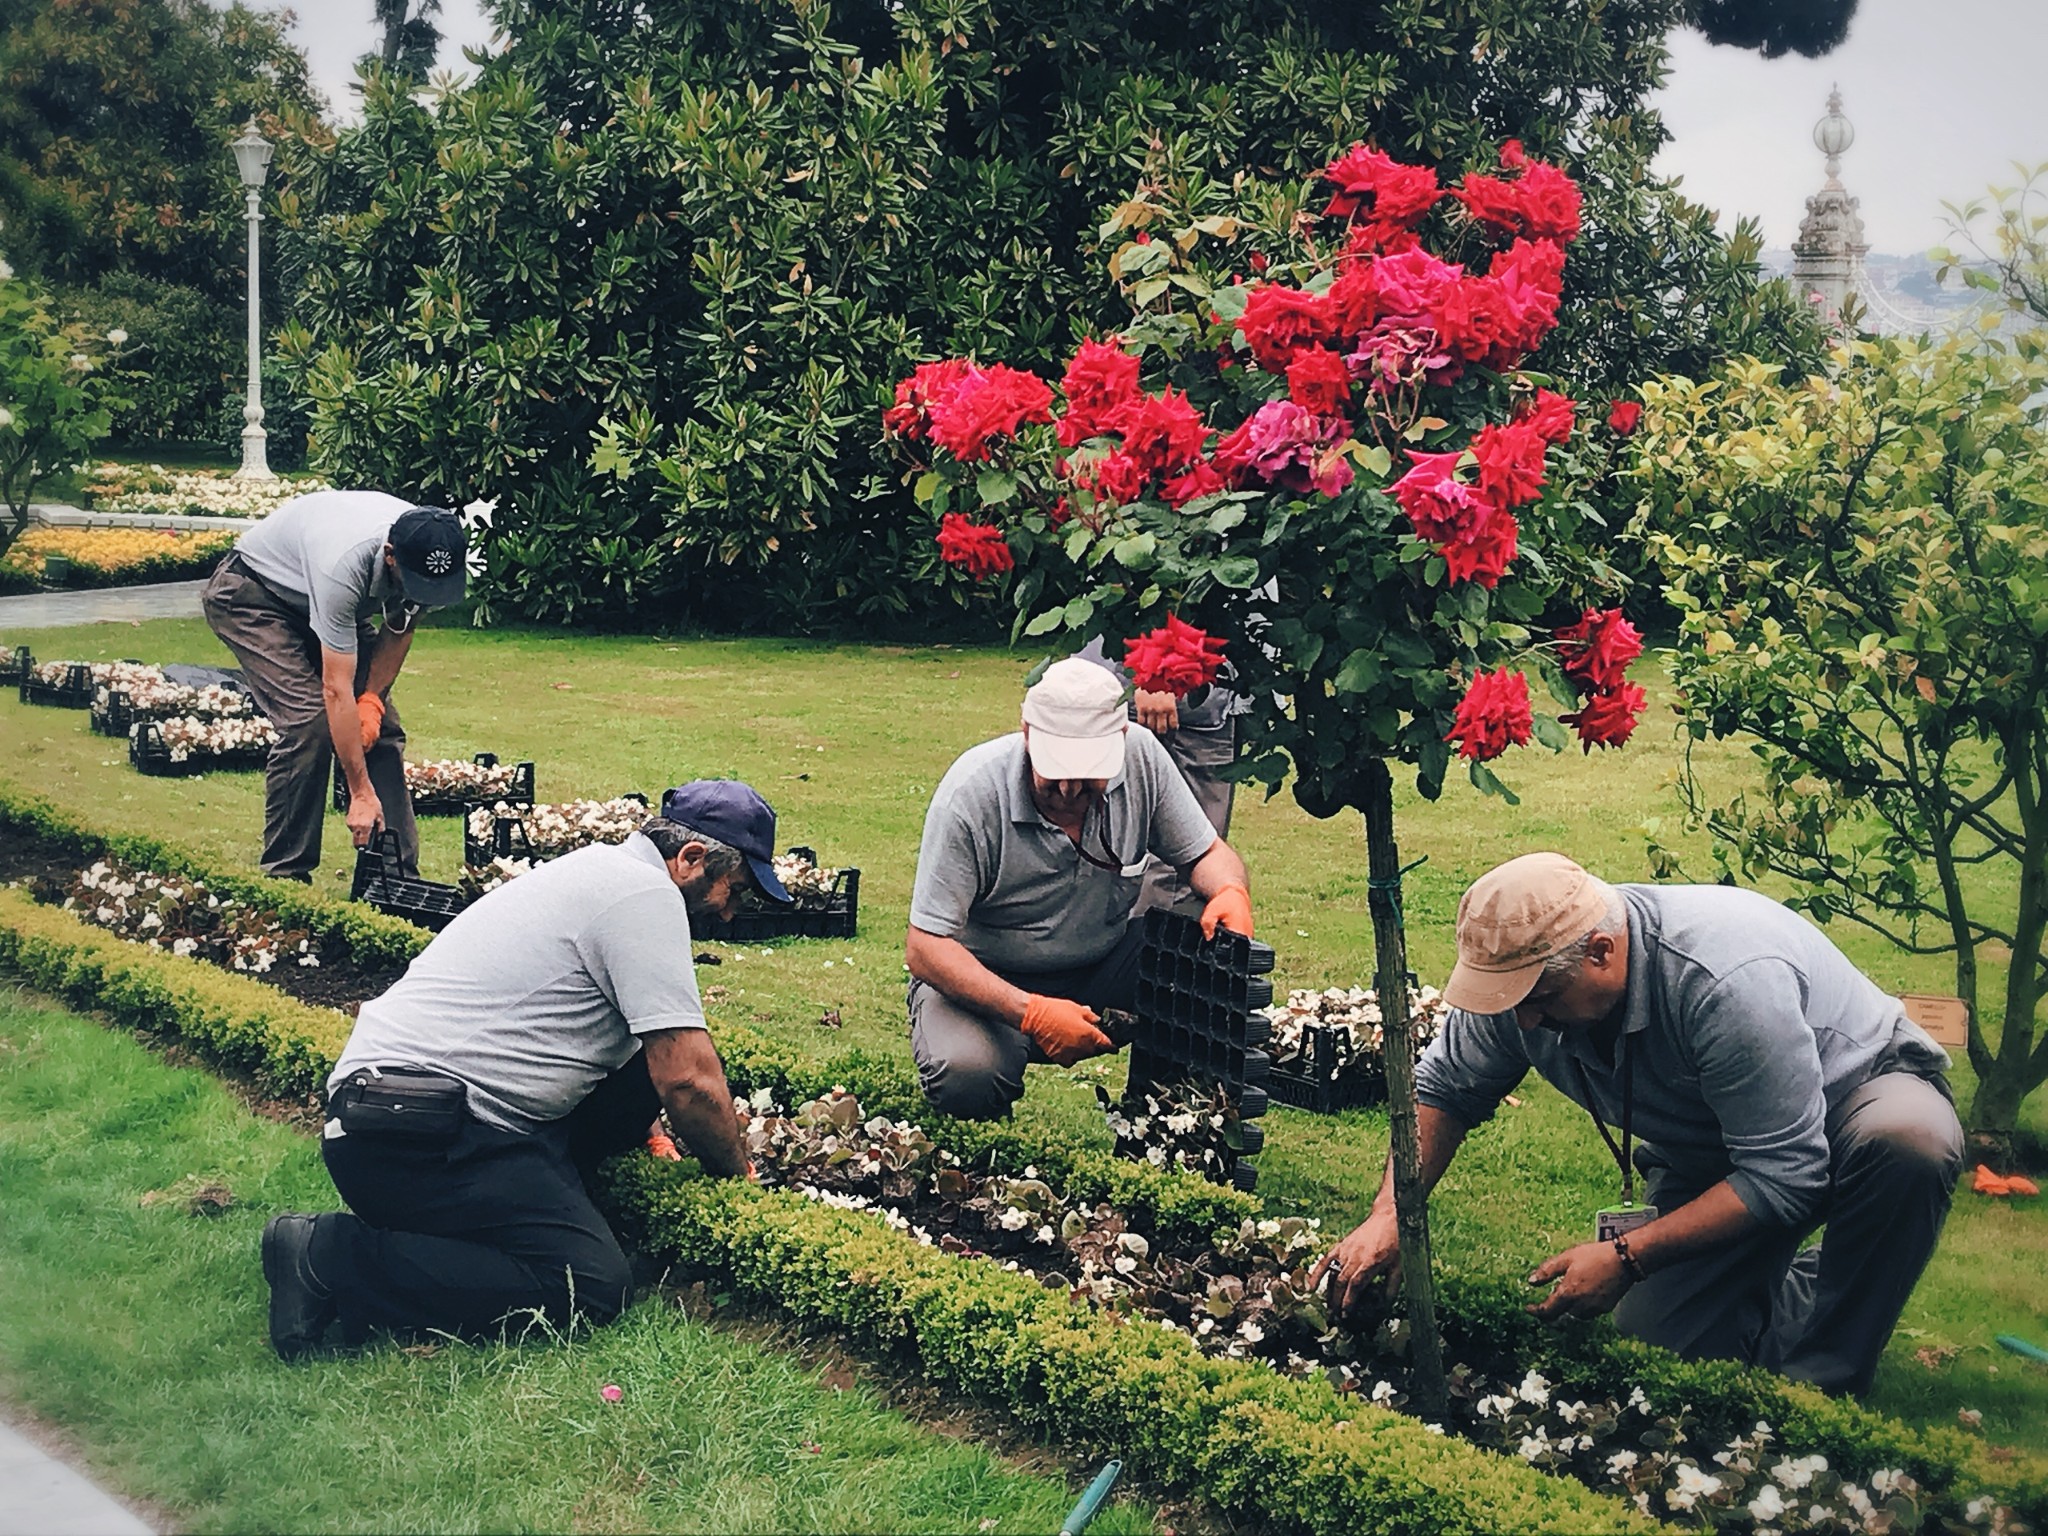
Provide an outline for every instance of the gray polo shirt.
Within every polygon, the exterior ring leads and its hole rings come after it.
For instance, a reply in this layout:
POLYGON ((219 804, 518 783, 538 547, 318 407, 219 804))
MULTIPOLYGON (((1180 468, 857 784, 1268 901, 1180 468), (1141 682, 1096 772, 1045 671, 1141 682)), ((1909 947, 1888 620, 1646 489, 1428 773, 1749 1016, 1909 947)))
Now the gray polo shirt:
POLYGON ((300 496, 282 504, 239 539, 235 550, 245 566, 288 605, 306 613, 313 632, 325 648, 345 655, 356 652, 358 626, 402 605, 396 583, 382 559, 391 524, 413 504, 385 493, 369 491, 323 491, 300 496))
POLYGON ((689 924, 682 897, 654 845, 637 832, 620 845, 590 845, 548 862, 485 896, 437 935, 390 990, 364 1005, 329 1085, 366 1066, 415 1065, 459 1078, 470 1087, 469 1106, 479 1120, 523 1133, 569 1114, 598 1082, 630 1060, 645 1033, 706 1026, 691 959, 689 924))
POLYGON ((1216 833, 1159 740, 1135 723, 1128 730, 1123 771, 1107 785, 1104 811, 1090 814, 1082 835, 1089 854, 1119 867, 1105 870, 1083 858, 1070 838, 1036 809, 1022 732, 976 746, 955 761, 934 794, 924 825, 909 922, 930 934, 957 939, 984 964, 1001 973, 1037 973, 1093 965, 1120 942, 1140 889, 1147 854, 1179 867, 1195 863, 1214 845, 1216 833))
MULTIPOLYGON (((1898 1001, 1871 982, 1807 919, 1759 893, 1715 886, 1619 886, 1627 910, 1630 944, 1622 1023, 1633 1065, 1638 1168, 1667 1168, 1685 1191, 1701 1192, 1726 1177, 1751 1213, 1768 1224, 1798 1225, 1818 1215, 1830 1184, 1829 1118, 1846 1096, 1873 1076, 1899 1070, 1933 1078, 1949 1065, 1946 1053, 1906 1018, 1898 1001)), ((1520 1029, 1512 1014, 1481 1016, 1453 1010, 1417 1067, 1418 1098, 1471 1128, 1485 1121, 1531 1066, 1568 1097, 1618 1128, 1622 1112, 1621 1049, 1611 1065, 1581 1030, 1520 1029)))

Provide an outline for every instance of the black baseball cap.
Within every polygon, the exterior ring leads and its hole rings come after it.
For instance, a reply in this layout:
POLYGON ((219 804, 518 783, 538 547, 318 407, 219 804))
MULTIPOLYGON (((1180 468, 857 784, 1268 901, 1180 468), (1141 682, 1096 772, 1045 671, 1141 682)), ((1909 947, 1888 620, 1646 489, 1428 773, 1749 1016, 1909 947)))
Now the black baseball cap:
POLYGON ((467 534, 455 512, 444 507, 416 506, 400 514, 391 525, 388 540, 396 559, 402 592, 407 600, 423 608, 444 608, 462 600, 466 589, 467 534))
POLYGON ((788 905, 792 899, 775 874, 773 865, 776 818, 771 806, 752 787, 738 780, 698 780, 666 790, 662 797, 660 815, 737 849, 745 858, 758 890, 771 901, 788 905))

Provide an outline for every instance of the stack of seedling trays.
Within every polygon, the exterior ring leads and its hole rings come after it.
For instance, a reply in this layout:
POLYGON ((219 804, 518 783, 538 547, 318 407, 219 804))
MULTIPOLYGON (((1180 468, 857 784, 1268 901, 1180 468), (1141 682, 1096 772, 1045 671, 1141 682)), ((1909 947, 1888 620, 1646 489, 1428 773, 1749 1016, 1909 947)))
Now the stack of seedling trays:
POLYGON ((31 650, 27 645, 10 648, 0 646, 0 686, 16 686, 24 682, 35 664, 31 650))
MULTIPOLYGON (((441 815, 464 814, 477 805, 508 804, 518 806, 532 806, 535 802, 536 767, 532 761, 523 761, 514 765, 510 788, 487 795, 444 795, 414 794, 411 800, 415 815, 441 815)), ((332 798, 335 810, 345 812, 349 803, 349 793, 339 762, 334 766, 332 798)), ((476 753, 472 760, 478 767, 491 768, 498 766, 499 760, 495 753, 476 753)))
POLYGON ((1271 1003, 1274 952, 1270 947, 1220 927, 1214 939, 1204 939, 1197 920, 1169 912, 1153 911, 1145 914, 1126 1100, 1132 1100, 1151 1090, 1189 1082, 1205 1090, 1219 1088, 1236 1103, 1244 1142, 1229 1173, 1236 1187, 1248 1191, 1256 1186, 1256 1170, 1249 1160, 1263 1144, 1262 1128, 1250 1123, 1266 1113, 1271 1060, 1261 1048, 1270 1033, 1270 1022, 1258 1011, 1271 1003))
POLYGON ((22 674, 19 685, 19 698, 24 703, 69 708, 89 709, 93 699, 94 686, 90 666, 84 663, 69 663, 59 681, 46 681, 36 675, 35 665, 31 664, 22 674))
POLYGON ((387 831, 376 834, 369 845, 358 852, 350 893, 351 899, 367 903, 378 910, 436 932, 446 927, 472 900, 459 886, 427 881, 402 874, 397 835, 387 831))
MULTIPOLYGON (((852 938, 856 936, 860 869, 844 867, 838 871, 827 903, 821 907, 781 906, 764 903, 740 908, 728 921, 708 917, 692 923, 692 938, 709 942, 759 943, 798 938, 852 938)), ((801 856, 814 866, 819 863, 814 849, 793 846, 788 853, 801 856)))
POLYGON ((163 735, 162 722, 151 717, 137 721, 129 739, 130 764, 143 775, 163 777, 191 776, 220 771, 246 771, 265 769, 271 751, 269 744, 254 745, 229 751, 187 755, 182 759, 174 756, 163 735))

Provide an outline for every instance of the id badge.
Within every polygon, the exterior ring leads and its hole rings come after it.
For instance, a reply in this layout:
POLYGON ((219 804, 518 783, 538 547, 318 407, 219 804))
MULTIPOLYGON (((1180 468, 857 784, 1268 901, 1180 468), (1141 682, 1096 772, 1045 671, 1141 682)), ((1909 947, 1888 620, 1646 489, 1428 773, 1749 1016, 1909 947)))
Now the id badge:
POLYGON ((1647 1205, 1625 1205, 1596 1212, 1596 1243, 1610 1243, 1616 1238, 1627 1234, 1658 1219, 1660 1212, 1656 1207, 1647 1205))

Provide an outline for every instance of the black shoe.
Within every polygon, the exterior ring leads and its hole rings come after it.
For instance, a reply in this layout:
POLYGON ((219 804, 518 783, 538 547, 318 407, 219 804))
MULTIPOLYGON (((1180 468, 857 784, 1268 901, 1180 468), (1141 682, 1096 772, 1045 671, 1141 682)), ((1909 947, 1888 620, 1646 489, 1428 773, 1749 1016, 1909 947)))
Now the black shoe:
POLYGON ((270 1340, 281 1360, 294 1361, 318 1348, 329 1326, 339 1313, 331 1293, 318 1280, 311 1267, 309 1252, 316 1219, 309 1215, 283 1214, 271 1218, 263 1230, 261 1248, 263 1271, 270 1290, 268 1319, 270 1340))
POLYGON ((313 875, 309 872, 298 872, 296 873, 273 874, 271 878, 310 886, 313 882, 313 875))

